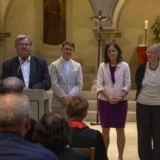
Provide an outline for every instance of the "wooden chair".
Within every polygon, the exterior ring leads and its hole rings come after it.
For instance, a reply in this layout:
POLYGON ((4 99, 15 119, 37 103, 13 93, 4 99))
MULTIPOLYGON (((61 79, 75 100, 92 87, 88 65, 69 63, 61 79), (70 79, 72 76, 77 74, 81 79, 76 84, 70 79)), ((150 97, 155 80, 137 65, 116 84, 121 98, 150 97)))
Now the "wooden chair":
POLYGON ((89 147, 91 148, 72 148, 80 151, 83 153, 84 153, 84 155, 88 158, 90 159, 88 160, 95 160, 95 148, 93 147, 89 147))

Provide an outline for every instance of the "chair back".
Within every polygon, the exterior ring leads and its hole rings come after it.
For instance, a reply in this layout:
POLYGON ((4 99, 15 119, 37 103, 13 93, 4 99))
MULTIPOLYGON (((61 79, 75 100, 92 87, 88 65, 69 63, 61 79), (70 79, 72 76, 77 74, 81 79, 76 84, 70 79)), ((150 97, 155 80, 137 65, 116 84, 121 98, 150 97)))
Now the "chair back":
POLYGON ((89 147, 91 148, 72 148, 80 151, 83 153, 84 153, 84 155, 88 158, 90 159, 88 160, 95 160, 95 148, 93 147, 89 147))

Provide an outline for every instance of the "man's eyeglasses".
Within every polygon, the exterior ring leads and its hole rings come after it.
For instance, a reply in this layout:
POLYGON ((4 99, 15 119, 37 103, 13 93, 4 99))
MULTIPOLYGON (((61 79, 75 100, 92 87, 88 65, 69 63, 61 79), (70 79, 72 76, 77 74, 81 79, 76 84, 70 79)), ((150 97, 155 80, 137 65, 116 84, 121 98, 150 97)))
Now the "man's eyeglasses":
POLYGON ((16 44, 20 47, 26 46, 24 47, 28 47, 32 44, 26 43, 22 43, 24 44, 20 43, 18 43, 16 44))
POLYGON ((148 55, 152 55, 156 53, 158 51, 146 51, 147 56, 148 55))
POLYGON ((72 52, 74 50, 70 48, 63 48, 64 51, 67 51, 72 52))

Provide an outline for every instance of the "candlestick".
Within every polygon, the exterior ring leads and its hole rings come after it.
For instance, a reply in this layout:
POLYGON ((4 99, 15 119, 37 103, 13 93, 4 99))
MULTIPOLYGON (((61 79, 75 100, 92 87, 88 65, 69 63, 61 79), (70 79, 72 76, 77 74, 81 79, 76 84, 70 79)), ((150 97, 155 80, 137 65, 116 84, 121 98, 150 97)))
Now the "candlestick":
POLYGON ((0 21, 0 32, 2 30, 1 23, 0 21))
POLYGON ((148 20, 145 20, 144 22, 145 24, 144 29, 147 30, 148 30, 148 20))
POLYGON ((0 32, 1 30, 2 32, 3 26, 2 13, 3 13, 2 10, 2 1, 0 0, 0 32))
POLYGON ((145 45, 147 45, 148 37, 148 33, 147 35, 148 29, 145 29, 145 45))

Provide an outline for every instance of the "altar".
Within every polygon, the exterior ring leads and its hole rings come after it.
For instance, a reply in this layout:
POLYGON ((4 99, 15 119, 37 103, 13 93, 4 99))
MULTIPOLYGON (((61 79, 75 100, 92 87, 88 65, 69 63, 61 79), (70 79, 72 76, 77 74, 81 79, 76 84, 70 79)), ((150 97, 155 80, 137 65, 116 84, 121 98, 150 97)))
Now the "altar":
POLYGON ((147 45, 141 45, 137 46, 138 62, 138 66, 139 65, 143 63, 148 61, 146 53, 147 47, 147 45))

